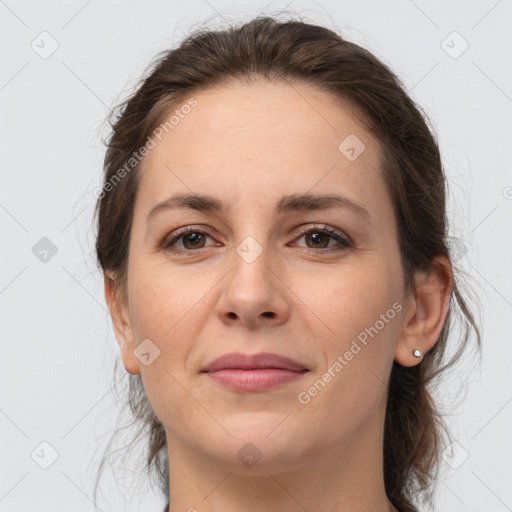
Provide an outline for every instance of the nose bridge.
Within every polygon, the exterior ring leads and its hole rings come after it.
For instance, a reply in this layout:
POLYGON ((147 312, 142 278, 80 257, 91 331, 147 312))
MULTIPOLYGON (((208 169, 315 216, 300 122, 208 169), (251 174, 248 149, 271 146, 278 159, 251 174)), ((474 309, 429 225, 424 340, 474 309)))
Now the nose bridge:
POLYGON ((255 237, 248 235, 235 248, 231 256, 231 271, 224 285, 218 306, 218 313, 224 322, 237 322, 248 325, 254 326, 259 323, 280 323, 286 320, 288 316, 288 305, 279 281, 271 270, 272 262, 271 250, 266 242, 260 244, 255 237))
POLYGON ((248 236, 236 246, 233 257, 234 259, 233 263, 234 267, 233 280, 239 280, 241 284, 253 287, 252 295, 256 296, 262 293, 270 293, 269 271, 270 253, 269 244, 261 245, 253 236, 248 236))

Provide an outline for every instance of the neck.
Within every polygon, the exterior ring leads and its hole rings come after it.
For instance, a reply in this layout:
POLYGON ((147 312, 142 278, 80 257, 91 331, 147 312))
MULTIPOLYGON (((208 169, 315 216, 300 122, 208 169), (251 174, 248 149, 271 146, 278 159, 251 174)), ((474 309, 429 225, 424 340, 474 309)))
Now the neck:
POLYGON ((349 440, 341 438, 337 446, 321 447, 313 446, 297 460, 287 460, 283 453, 271 458, 263 454, 260 460, 250 468, 244 468, 242 464, 230 464, 185 445, 167 432, 167 439, 169 459, 170 505, 169 512, 238 512, 245 509, 254 512, 306 511, 325 512, 374 512, 375 510, 397 512, 386 496, 383 478, 383 433, 384 409, 379 412, 379 421, 368 422, 367 428, 352 434, 349 440))

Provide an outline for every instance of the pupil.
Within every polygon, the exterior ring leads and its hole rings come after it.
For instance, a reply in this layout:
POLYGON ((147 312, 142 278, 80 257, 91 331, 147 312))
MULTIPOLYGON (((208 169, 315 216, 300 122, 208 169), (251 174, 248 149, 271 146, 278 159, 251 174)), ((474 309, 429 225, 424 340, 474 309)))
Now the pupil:
POLYGON ((322 240, 324 236, 323 234, 319 233, 313 233, 311 234, 310 234, 312 241, 312 243, 316 245, 321 244, 322 244, 322 240))
POLYGON ((201 237, 202 235, 197 233, 193 233, 189 235, 188 236, 189 243, 193 244, 191 245, 196 245, 199 241, 200 243, 201 237))

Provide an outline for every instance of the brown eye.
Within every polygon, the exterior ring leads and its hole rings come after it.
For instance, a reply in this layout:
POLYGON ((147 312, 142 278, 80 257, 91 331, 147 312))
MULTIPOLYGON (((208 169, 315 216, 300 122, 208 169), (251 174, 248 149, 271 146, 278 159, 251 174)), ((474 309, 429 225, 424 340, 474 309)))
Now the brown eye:
POLYGON ((205 235, 201 233, 197 232, 192 232, 192 233, 181 236, 183 245, 187 249, 195 249, 200 248, 204 246, 205 239, 205 235))
POLYGON ((311 248, 324 248, 328 246, 331 236, 327 235, 324 233, 317 231, 311 232, 304 235, 306 240, 310 240, 314 247, 311 248))
POLYGON ((321 229, 317 228, 311 228, 303 232, 297 240, 304 238, 305 246, 301 244, 296 244, 317 253, 340 251, 353 246, 350 240, 339 232, 327 226, 323 226, 321 229))
MULTIPOLYGON (((353 246, 349 238, 342 235, 342 233, 327 226, 320 228, 310 228, 302 233, 296 240, 304 238, 305 244, 291 244, 303 247, 313 253, 329 253, 343 250, 353 246)), ((211 235, 205 231, 193 226, 188 226, 174 232, 171 237, 163 241, 161 245, 163 250, 170 252, 186 254, 192 254, 201 249, 205 249, 213 245, 220 245, 216 243, 207 245, 207 238, 213 239, 211 235)))
POLYGON ((187 252, 191 253, 199 249, 207 248, 206 241, 207 238, 212 238, 208 233, 192 226, 187 227, 176 231, 172 237, 165 240, 161 245, 163 249, 170 252, 183 253, 187 252))

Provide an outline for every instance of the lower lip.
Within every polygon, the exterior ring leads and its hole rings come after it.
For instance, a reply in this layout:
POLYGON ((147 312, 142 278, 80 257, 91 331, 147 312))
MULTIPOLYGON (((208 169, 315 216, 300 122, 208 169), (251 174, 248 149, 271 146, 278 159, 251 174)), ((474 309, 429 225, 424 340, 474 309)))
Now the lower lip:
POLYGON ((303 371, 292 371, 281 369, 274 369, 269 368, 265 369, 244 370, 240 369, 227 369, 206 373, 210 378, 222 385, 231 389, 239 391, 264 391, 298 379, 307 372, 303 371))

